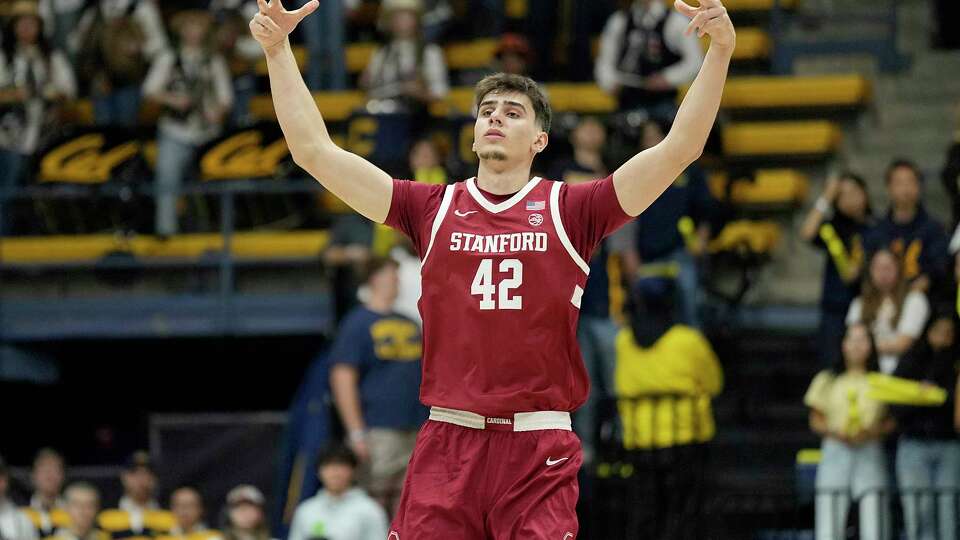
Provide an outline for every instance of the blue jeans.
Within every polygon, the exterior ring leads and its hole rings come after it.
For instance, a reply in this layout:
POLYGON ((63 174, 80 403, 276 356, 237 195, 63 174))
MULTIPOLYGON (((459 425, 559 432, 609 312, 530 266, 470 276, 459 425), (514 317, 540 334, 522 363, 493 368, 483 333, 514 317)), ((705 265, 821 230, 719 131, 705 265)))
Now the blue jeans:
POLYGON ((134 127, 138 123, 141 100, 141 91, 139 85, 132 85, 115 89, 109 95, 94 97, 94 112, 96 125, 112 125, 126 127, 134 127))
MULTIPOLYGON (((306 80, 308 87, 312 90, 344 90, 347 85, 344 40, 345 17, 342 1, 321 1, 317 11, 303 20, 300 24, 309 54, 309 63, 306 80)), ((306 0, 299 0, 291 9, 307 4, 306 0)))
POLYGON ((614 375, 616 362, 615 343, 618 327, 610 318, 591 316, 580 316, 577 335, 578 341, 591 384, 591 389, 587 401, 574 415, 574 429, 582 441, 585 460, 591 460, 595 454, 598 417, 598 406, 602 399, 614 397, 614 375))
POLYGON ((859 500, 860 518, 860 538, 864 540, 885 540, 890 538, 889 486, 885 454, 881 443, 877 441, 854 447, 831 438, 824 438, 822 445, 822 455, 816 478, 815 528, 817 540, 840 540, 845 538, 847 515, 851 499, 859 500))
POLYGON ((182 142, 161 133, 158 136, 157 162, 155 175, 156 209, 156 220, 155 233, 162 236, 169 236, 178 233, 178 205, 179 191, 196 152, 196 147, 191 144, 182 142))
POLYGON ((896 468, 908 540, 957 540, 957 518, 958 508, 957 491, 960 487, 960 441, 920 440, 904 436, 899 441, 896 459, 896 468))

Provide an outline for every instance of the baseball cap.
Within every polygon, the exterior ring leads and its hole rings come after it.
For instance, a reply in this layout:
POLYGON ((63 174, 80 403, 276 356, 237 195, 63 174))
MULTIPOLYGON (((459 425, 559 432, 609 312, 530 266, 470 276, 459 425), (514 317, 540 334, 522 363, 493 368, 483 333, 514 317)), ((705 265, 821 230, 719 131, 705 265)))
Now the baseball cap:
POLYGON ((262 507, 265 503, 265 498, 261 491, 253 485, 244 484, 234 487, 227 495, 227 504, 232 507, 243 503, 247 503, 262 507))
POLYGON ((150 454, 144 450, 137 450, 130 455, 125 464, 125 470, 130 471, 140 468, 145 468, 152 472, 155 470, 153 464, 150 454))

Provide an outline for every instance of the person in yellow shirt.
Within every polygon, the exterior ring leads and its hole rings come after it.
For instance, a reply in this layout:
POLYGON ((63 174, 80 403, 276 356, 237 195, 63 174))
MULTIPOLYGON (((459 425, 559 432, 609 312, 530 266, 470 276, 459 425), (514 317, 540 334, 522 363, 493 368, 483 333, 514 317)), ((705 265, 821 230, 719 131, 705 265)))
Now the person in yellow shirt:
POLYGON ((816 374, 803 401, 810 409, 810 425, 812 430, 823 438, 821 460, 817 471, 815 516, 816 540, 839 540, 845 537, 847 514, 851 499, 860 500, 860 538, 867 540, 884 540, 890 536, 889 505, 890 500, 887 461, 882 442, 884 437, 894 429, 894 422, 888 415, 885 405, 869 396, 868 373, 880 370, 872 334, 864 323, 854 323, 848 327, 842 343, 842 364, 816 374))
POLYGON ((623 446, 640 462, 653 464, 652 469, 639 476, 650 492, 644 502, 653 517, 648 520, 639 519, 638 530, 630 531, 645 538, 693 539, 704 537, 700 533, 701 490, 706 460, 706 443, 713 438, 716 430, 710 400, 722 391, 723 375, 719 362, 709 342, 698 330, 675 322, 675 285, 672 280, 661 278, 646 278, 640 280, 631 293, 628 308, 629 326, 620 331, 616 340, 615 388, 623 431, 623 446))

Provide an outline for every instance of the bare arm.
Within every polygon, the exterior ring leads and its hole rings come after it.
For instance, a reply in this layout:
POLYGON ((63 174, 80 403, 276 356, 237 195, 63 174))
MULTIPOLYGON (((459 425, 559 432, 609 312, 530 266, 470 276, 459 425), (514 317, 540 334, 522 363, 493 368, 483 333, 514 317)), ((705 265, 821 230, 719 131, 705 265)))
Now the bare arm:
POLYGON ((280 0, 258 0, 259 11, 250 23, 251 32, 264 49, 266 57, 273 101, 277 117, 294 161, 333 193, 362 215, 380 224, 386 220, 392 197, 392 179, 388 174, 361 157, 337 147, 332 140, 318 108, 300 73, 287 37, 301 20, 317 9, 319 3, 315 0, 292 12, 285 11, 280 0))
MULTIPOLYGON (((800 229, 800 236, 806 241, 811 241, 818 235, 820 227, 823 222, 827 217, 821 209, 819 203, 811 207, 800 229)), ((823 200, 832 205, 836 199, 839 189, 839 180, 836 178, 830 178, 827 182, 823 193, 817 201, 823 200)))
POLYGON ((366 428, 361 409, 359 391, 359 375, 357 369, 349 365, 337 364, 331 368, 330 377, 330 382, 334 403, 348 435, 348 442, 351 448, 361 460, 366 460, 368 454, 363 434, 366 428))
POLYGON ((701 0, 699 8, 693 8, 680 0, 676 0, 675 8, 692 19, 688 30, 697 29, 698 35, 709 34, 712 41, 700 71, 680 107, 671 131, 661 143, 635 156, 617 170, 613 177, 618 200, 626 213, 636 216, 648 207, 684 170, 700 156, 717 114, 736 38, 733 26, 720 0, 701 0))

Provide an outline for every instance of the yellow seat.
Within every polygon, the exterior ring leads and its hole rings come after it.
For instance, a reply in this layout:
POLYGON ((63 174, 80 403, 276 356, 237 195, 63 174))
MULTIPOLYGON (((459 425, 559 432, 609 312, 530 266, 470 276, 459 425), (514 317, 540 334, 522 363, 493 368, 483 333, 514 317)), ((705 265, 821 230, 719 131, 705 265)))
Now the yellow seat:
POLYGON ((747 122, 732 124, 723 128, 723 153, 730 157, 795 155, 800 156, 811 156, 829 154, 837 150, 842 140, 842 133, 840 127, 834 123, 826 121, 797 121, 793 122, 747 122))
POLYGON ((802 449, 797 452, 796 459, 796 464, 801 465, 816 465, 820 463, 822 455, 820 448, 809 448, 807 449, 802 449))
POLYGON ((447 65, 449 69, 454 70, 483 68, 489 66, 493 61, 498 44, 497 40, 493 39, 479 39, 461 43, 452 43, 445 47, 444 51, 447 65))
POLYGON ((129 512, 117 509, 109 509, 101 512, 97 517, 98 527, 115 538, 148 538, 169 532, 176 523, 172 512, 161 510, 150 510, 143 512, 142 523, 137 524, 129 512))
MULTIPOLYGON (((757 171, 752 181, 735 179, 731 189, 730 202, 740 205, 780 204, 789 205, 799 205, 805 200, 809 187, 809 179, 804 173, 791 169, 768 169, 757 171)), ((728 179, 726 174, 720 173, 710 176, 709 185, 712 194, 719 199, 725 197, 728 179)))
MULTIPOLYGON (((0 242, 0 255, 5 262, 11 264, 41 264, 94 262, 108 253, 120 250, 129 252, 141 260, 188 259, 197 258, 208 252, 222 250, 223 238, 218 234, 191 234, 176 236, 163 240, 149 236, 139 236, 128 242, 119 242, 114 235, 91 235, 6 238, 0 242)), ((327 243, 329 235, 326 231, 296 231, 292 232, 257 232, 237 233, 233 238, 232 245, 234 256, 240 259, 289 258, 308 258, 317 256, 327 243)), ((103 515, 110 519, 117 520, 122 518, 110 513, 120 511, 104 511, 103 515)))
POLYGON ((720 233, 708 244, 708 249, 711 253, 732 252, 760 255, 767 255, 771 253, 778 243, 781 236, 780 226, 771 221, 759 221, 741 220, 727 224, 720 233))
MULTIPOLYGON (((721 104, 723 108, 742 109, 798 108, 852 108, 865 106, 871 101, 872 89, 870 82, 861 75, 796 76, 761 76, 731 77, 726 83, 721 104)), ((689 87, 685 86, 680 89, 678 101, 682 99, 689 87)))
POLYGON ((371 42, 362 42, 348 45, 345 49, 345 59, 346 67, 348 72, 354 74, 362 72, 369 63, 374 53, 379 46, 379 44, 371 42))
MULTIPOLYGON (((314 98, 326 121, 342 121, 347 119, 354 111, 363 107, 367 103, 363 91, 342 91, 340 92, 314 92, 314 98)), ((250 112, 253 117, 262 120, 274 120, 276 116, 271 95, 262 95, 251 98, 250 112)))
MULTIPOLYGON (((772 43, 768 33, 760 28, 747 27, 737 29, 737 38, 735 47, 732 58, 735 61, 751 61, 767 59, 770 53, 772 43)), ((705 36, 700 40, 705 52, 708 48, 710 41, 709 36, 705 36)))

